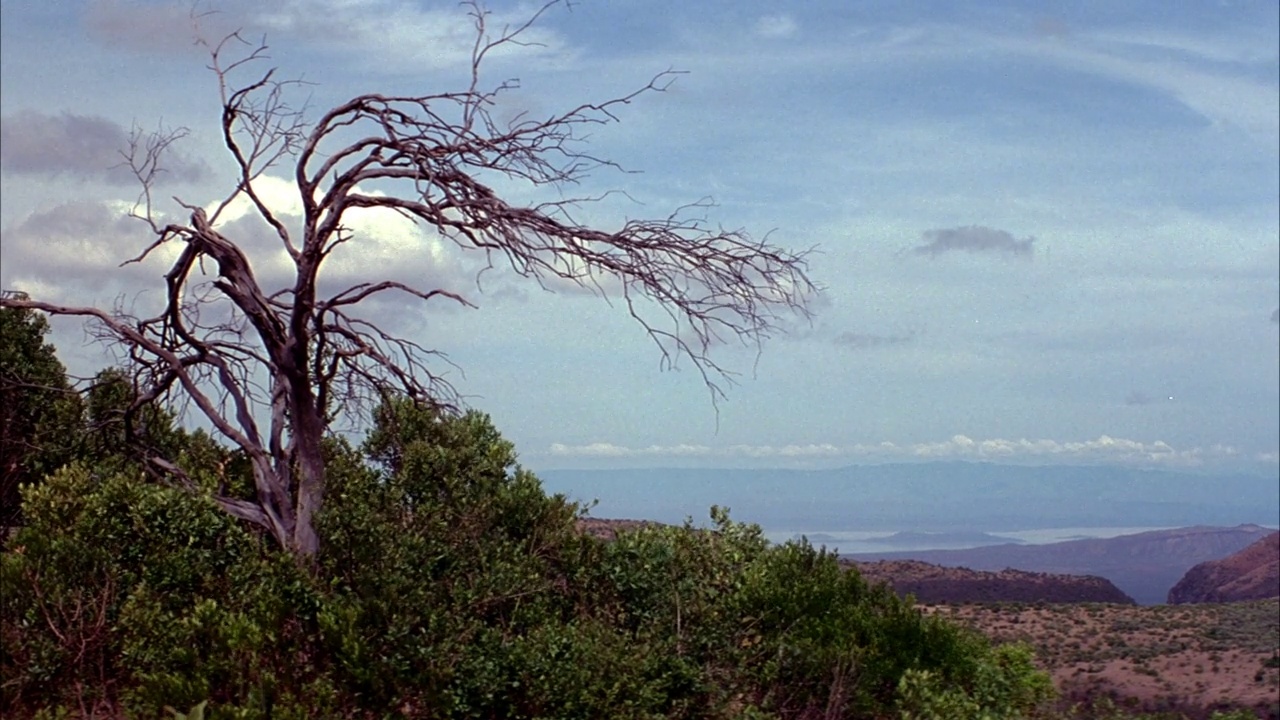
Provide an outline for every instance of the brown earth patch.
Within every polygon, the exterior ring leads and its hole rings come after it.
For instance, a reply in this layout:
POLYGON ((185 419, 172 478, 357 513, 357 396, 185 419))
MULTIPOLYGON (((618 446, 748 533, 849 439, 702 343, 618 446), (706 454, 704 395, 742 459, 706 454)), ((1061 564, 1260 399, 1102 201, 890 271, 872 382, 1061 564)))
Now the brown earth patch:
POLYGON ((1144 712, 1181 712, 1192 718, 1207 718, 1214 710, 1251 709, 1261 718, 1280 719, 1280 600, 1179 606, 1130 606, 1092 603, 1069 605, 1015 603, 924 606, 924 610, 957 620, 1000 642, 1023 641, 1035 647, 1038 661, 1052 676, 1066 703, 1086 703, 1109 697, 1121 706, 1144 712))
POLYGON ((619 532, 629 530, 646 527, 657 527, 663 525, 654 521, 621 519, 587 518, 578 518, 577 525, 579 531, 605 541, 612 541, 619 532))

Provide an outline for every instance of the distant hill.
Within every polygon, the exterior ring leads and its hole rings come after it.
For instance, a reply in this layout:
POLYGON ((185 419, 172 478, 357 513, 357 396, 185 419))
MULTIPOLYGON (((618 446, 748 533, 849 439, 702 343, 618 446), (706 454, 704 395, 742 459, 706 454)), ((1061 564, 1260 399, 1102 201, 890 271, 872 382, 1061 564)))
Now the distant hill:
MULTIPOLYGON (((926 548, 938 548, 950 545, 985 545, 1024 542, 1019 539, 975 531, 925 532, 904 531, 881 537, 866 538, 861 542, 901 546, 918 546, 926 548)), ((818 535, 808 537, 811 542, 827 541, 818 535)), ((837 539, 826 536, 832 540, 837 539)))
POLYGON ((1168 594, 1168 604, 1229 602, 1266 599, 1280 596, 1280 532, 1274 532, 1236 553, 1221 559, 1204 562, 1192 567, 1168 594))
POLYGON ((1007 544, 960 550, 929 550, 883 553, 862 553, 843 556, 856 561, 891 560, 916 560, 953 567, 958 566, 981 570, 998 570, 1009 568, 1035 572, 1080 575, 1097 575, 1107 579, 1140 604, 1162 604, 1167 600, 1169 590, 1190 569, 1198 563, 1223 558, 1242 549, 1272 532, 1258 525, 1241 525, 1234 527, 1193 527, 1147 532, 1104 539, 1085 539, 1039 545, 1021 545, 1007 544))
POLYGON ((1094 602, 1135 605, 1134 601, 1108 580, 1094 576, 1050 574, 1008 569, 994 572, 948 567, 910 560, 893 561, 863 562, 846 561, 842 564, 855 567, 870 582, 887 584, 900 595, 912 594, 919 602, 933 604, 953 604, 969 602, 1042 602, 1059 603, 1094 602))
POLYGON ((735 519, 757 523, 769 530, 809 534, 852 531, 989 532, 1078 527, 1175 527, 1248 523, 1280 527, 1280 475, 1210 474, 1179 473, 1110 466, 1020 466, 985 463, 943 462, 854 466, 825 470, 649 469, 591 470, 538 470, 546 489, 583 501, 600 500, 594 511, 605 516, 643 518, 679 524, 689 517, 702 522, 712 504, 731 507, 735 519))
MULTIPOLYGON (((1121 604, 1135 604, 1133 600, 1104 578, 1090 576, 1060 575, 1012 570, 993 572, 947 567, 915 561, 885 561, 864 563, 841 559, 840 564, 846 568, 855 567, 871 583, 886 583, 900 595, 913 594, 918 601, 926 603, 1005 602, 1049 602, 1053 603, 1094 602, 1121 604)), ((641 520, 590 518, 581 518, 578 522, 579 531, 609 542, 619 533, 646 527, 656 527, 662 524, 641 520)))

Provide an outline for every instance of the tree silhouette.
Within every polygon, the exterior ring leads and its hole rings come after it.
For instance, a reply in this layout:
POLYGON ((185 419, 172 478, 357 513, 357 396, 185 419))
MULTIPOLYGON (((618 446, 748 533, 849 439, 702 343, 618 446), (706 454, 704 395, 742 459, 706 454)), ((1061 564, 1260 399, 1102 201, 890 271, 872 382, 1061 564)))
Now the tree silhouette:
MULTIPOLYGON (((247 43, 238 32, 207 46, 220 92, 222 141, 236 170, 236 184, 219 204, 204 207, 179 201, 182 223, 157 209, 153 195, 165 152, 185 131, 135 135, 125 157, 143 188, 135 213, 148 226, 153 239, 132 262, 145 261, 167 244, 180 248, 165 275, 166 308, 154 317, 5 296, 3 305, 89 319, 101 338, 127 352, 137 391, 134 409, 158 401, 190 403, 225 438, 244 451, 252 465, 256 495, 252 500, 217 497, 224 510, 268 529, 281 545, 306 558, 319 549, 313 521, 324 500, 325 470, 321 441, 341 408, 398 394, 448 410, 456 407, 456 391, 429 366, 442 353, 392 333, 360 310, 365 301, 385 293, 407 293, 430 306, 440 302, 473 305, 456 291, 372 277, 331 292, 321 290, 321 275, 336 247, 362 241, 343 221, 354 208, 379 208, 396 212, 484 261, 486 269, 502 265, 538 283, 569 283, 614 296, 655 342, 666 366, 684 357, 700 372, 715 401, 728 374, 709 354, 715 345, 734 340, 757 345, 796 312, 805 315, 815 288, 807 275, 804 252, 791 252, 743 233, 707 227, 706 201, 695 202, 654 220, 630 220, 606 230, 576 221, 574 209, 597 198, 574 198, 524 204, 496 192, 494 185, 566 188, 593 170, 617 166, 588 153, 583 130, 617 121, 615 112, 644 94, 666 90, 674 75, 664 72, 633 93, 541 118, 499 119, 493 111, 499 95, 516 87, 514 80, 483 90, 479 73, 487 55, 505 45, 521 44, 520 36, 549 5, 521 26, 490 34, 483 8, 472 4, 475 35, 469 86, 459 91, 420 95, 361 94, 310 121, 288 99, 297 82, 276 80, 274 68, 237 82, 267 60, 265 44, 247 43), (280 288, 263 286, 244 242, 221 233, 223 214, 237 198, 247 198, 290 259, 291 280, 280 288), (288 170, 303 203, 299 222, 287 221, 265 201, 255 183, 271 170, 288 170)), ((194 486, 171 456, 149 451, 147 462, 173 482, 194 486)))

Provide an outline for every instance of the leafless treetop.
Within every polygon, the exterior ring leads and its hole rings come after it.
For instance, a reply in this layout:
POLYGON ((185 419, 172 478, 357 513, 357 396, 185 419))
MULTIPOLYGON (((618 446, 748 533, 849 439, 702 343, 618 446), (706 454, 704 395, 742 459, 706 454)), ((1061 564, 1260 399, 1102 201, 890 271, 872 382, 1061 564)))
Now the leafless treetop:
MULTIPOLYGON (((666 71, 632 93, 546 117, 523 115, 499 122, 494 104, 516 81, 482 89, 480 72, 485 56, 501 46, 518 43, 528 24, 491 34, 482 8, 471 5, 476 35, 468 88, 418 96, 361 94, 310 121, 288 98, 299 83, 275 79, 275 70, 255 71, 267 61, 266 47, 234 34, 208 46, 222 106, 222 139, 237 172, 236 184, 220 202, 208 208, 174 199, 187 218, 179 222, 158 208, 154 193, 165 152, 185 131, 135 135, 125 158, 143 188, 135 214, 150 228, 151 240, 131 262, 143 262, 167 244, 181 248, 165 273, 166 307, 158 316, 142 318, 95 308, 74 308, 7 296, 3 303, 92 318, 102 334, 128 352, 140 392, 138 403, 180 397, 194 405, 222 435, 245 452, 253 462, 257 499, 220 498, 225 509, 269 528, 282 544, 307 556, 318 546, 310 521, 323 499, 323 461, 318 443, 338 411, 352 401, 402 394, 449 409, 458 400, 455 391, 432 367, 441 352, 392 333, 359 311, 364 300, 393 291, 430 303, 443 300, 469 307, 473 302, 456 291, 373 277, 331 292, 321 292, 321 273, 335 248, 362 240, 344 221, 353 208, 381 208, 398 213, 479 258, 485 268, 504 267, 541 284, 571 283, 614 298, 654 340, 667 366, 684 357, 699 370, 716 400, 728 372, 711 357, 713 347, 731 341, 757 345, 795 314, 805 315, 815 288, 807 275, 804 256, 743 233, 711 227, 704 218, 711 202, 698 200, 656 219, 631 219, 614 228, 594 227, 574 218, 578 207, 607 198, 566 196, 588 173, 615 165, 589 153, 583 130, 617 121, 617 112, 646 94, 663 92, 676 75, 666 71), (264 289, 242 242, 220 233, 219 217, 237 197, 246 196, 291 259, 291 285, 264 289), (301 197, 301 220, 288 222, 260 196, 254 182, 269 172, 289 171, 301 197), (558 200, 525 203, 496 191, 495 186, 553 187, 558 200)), ((156 456, 152 464, 183 481, 173 459, 156 456)))

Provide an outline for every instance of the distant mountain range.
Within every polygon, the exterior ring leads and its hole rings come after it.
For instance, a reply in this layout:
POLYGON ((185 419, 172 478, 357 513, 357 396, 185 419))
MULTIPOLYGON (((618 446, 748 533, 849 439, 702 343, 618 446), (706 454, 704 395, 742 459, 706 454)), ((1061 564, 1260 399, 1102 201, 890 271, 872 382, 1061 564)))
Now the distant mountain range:
MULTIPOLYGON (((866 538, 861 542, 869 544, 880 544, 888 546, 903 546, 923 548, 941 548, 951 546, 976 546, 1023 542, 1021 539, 974 531, 928 532, 903 531, 884 536, 866 538)), ((839 538, 820 534, 806 536, 813 544, 839 544, 839 538)))
POLYGON ((1270 529, 1254 525, 1242 525, 1235 527, 1191 527, 1140 533, 1104 539, 1087 539, 1036 545, 1005 544, 958 550, 928 550, 882 553, 864 553, 841 555, 846 559, 861 562, 892 560, 914 560, 949 567, 962 567, 974 570, 996 571, 1008 568, 1033 572, 1076 575, 1094 575, 1105 578, 1139 603, 1145 605, 1165 603, 1171 589, 1194 566, 1203 562, 1227 557, 1272 533, 1270 529))
POLYGON ((1178 527, 1198 525, 1231 526, 1243 523, 1280 526, 1280 476, 1201 474, 1148 470, 1111 466, 1022 466, 985 463, 942 462, 855 466, 826 470, 656 469, 592 470, 543 470, 538 473, 548 491, 564 493, 577 500, 600 502, 592 514, 603 517, 632 517, 679 524, 687 517, 704 522, 711 504, 731 507, 734 519, 759 523, 767 530, 803 531, 807 534, 842 531, 979 533, 1071 527, 1178 527))

